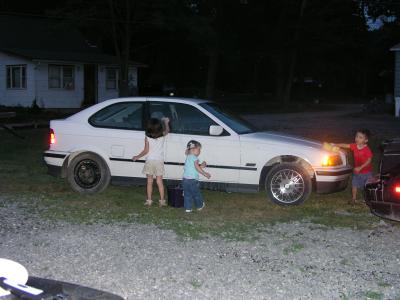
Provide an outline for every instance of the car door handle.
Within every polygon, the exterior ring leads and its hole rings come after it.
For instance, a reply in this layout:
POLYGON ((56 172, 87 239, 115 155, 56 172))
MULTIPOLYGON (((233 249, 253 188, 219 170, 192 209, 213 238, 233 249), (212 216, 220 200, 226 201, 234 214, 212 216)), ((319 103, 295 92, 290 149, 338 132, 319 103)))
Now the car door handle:
POLYGON ((244 166, 248 167, 252 167, 256 166, 256 163, 246 163, 246 165, 244 166))

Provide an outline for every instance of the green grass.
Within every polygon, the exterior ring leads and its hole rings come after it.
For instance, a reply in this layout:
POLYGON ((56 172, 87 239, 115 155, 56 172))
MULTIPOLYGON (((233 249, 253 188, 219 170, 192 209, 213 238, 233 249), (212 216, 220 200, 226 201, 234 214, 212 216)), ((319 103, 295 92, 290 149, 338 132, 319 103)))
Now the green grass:
POLYGON ((298 252, 299 252, 304 249, 304 245, 299 243, 293 243, 293 244, 283 249, 283 252, 285 255, 294 254, 298 252))
POLYGON ((200 280, 193 279, 190 283, 193 287, 193 288, 197 289, 201 287, 202 286, 202 282, 198 281, 200 280))
POLYGON ((382 300, 384 299, 384 295, 382 293, 374 291, 367 291, 365 294, 365 295, 367 299, 382 300))
POLYGON ((252 240, 264 232, 260 229, 265 225, 281 222, 304 220, 317 224, 316 227, 327 228, 319 225, 333 227, 368 228, 379 220, 370 214, 368 209, 364 205, 350 206, 346 203, 350 196, 349 189, 343 192, 327 195, 321 195, 313 194, 303 205, 292 207, 283 207, 275 205, 267 199, 264 193, 249 194, 203 191, 208 206, 201 212, 196 212, 189 214, 184 213, 183 209, 150 207, 144 207, 145 192, 144 187, 125 187, 111 186, 103 193, 92 195, 83 195, 73 192, 63 179, 55 178, 46 174, 46 168, 42 160, 42 154, 46 147, 46 130, 37 129, 18 132, 25 136, 24 140, 16 138, 4 131, 0 131, 1 144, 0 149, 0 194, 10 201, 15 201, 49 219, 62 220, 75 223, 93 223, 134 222, 146 224, 153 224, 161 228, 173 230, 181 237, 194 238, 200 238, 206 235, 215 235, 231 240, 252 240))

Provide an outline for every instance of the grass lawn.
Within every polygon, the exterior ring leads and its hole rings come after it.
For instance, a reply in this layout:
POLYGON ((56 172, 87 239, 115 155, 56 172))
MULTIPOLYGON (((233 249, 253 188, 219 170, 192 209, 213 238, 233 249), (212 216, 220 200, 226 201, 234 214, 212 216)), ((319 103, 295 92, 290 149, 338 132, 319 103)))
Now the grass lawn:
POLYGON ((0 195, 9 201, 15 202, 39 213, 44 217, 77 223, 114 222, 133 222, 153 224, 162 228, 174 230, 181 237, 200 238, 205 235, 214 235, 235 240, 252 239, 262 232, 264 225, 279 222, 285 222, 299 220, 307 220, 313 223, 336 227, 367 228, 380 221, 363 205, 350 206, 346 203, 350 196, 349 190, 335 194, 325 195, 314 194, 303 205, 294 207, 280 207, 268 200, 263 192, 256 194, 229 193, 204 191, 207 206, 203 211, 186 214, 183 209, 150 207, 144 207, 145 192, 144 187, 128 187, 110 186, 104 193, 92 195, 83 195, 73 192, 69 187, 65 180, 52 177, 46 174, 46 168, 42 160, 42 152, 46 149, 47 130, 38 129, 18 131, 25 136, 24 140, 15 137, 4 131, 0 131, 1 144, 0 149, 0 195))

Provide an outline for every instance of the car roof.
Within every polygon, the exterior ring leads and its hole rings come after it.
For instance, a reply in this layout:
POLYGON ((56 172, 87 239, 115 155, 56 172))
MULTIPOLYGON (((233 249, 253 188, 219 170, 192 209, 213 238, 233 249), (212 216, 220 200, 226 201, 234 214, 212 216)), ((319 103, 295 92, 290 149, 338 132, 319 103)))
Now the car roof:
POLYGON ((161 97, 153 96, 149 97, 128 97, 118 98, 107 100, 99 103, 111 103, 119 102, 140 101, 149 101, 168 102, 189 103, 193 103, 197 104, 201 103, 210 102, 209 100, 195 98, 175 97, 161 97))
POLYGON ((101 109, 112 104, 117 103, 135 101, 143 102, 147 101, 168 102, 172 102, 188 104, 199 104, 201 103, 212 102, 207 100, 202 99, 173 97, 125 97, 121 98, 118 98, 106 100, 89 107, 67 118, 67 119, 72 120, 80 119, 81 118, 85 118, 91 115, 101 109))

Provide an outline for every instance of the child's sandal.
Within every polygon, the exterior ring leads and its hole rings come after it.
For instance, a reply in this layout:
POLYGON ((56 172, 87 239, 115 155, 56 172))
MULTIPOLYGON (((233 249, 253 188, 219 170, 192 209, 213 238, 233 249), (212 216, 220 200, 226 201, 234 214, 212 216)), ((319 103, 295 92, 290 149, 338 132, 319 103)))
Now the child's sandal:
POLYGON ((164 207, 167 206, 166 200, 159 200, 159 205, 160 207, 164 207))
POLYGON ((152 204, 152 200, 148 199, 147 199, 144 204, 146 206, 151 206, 152 204))

